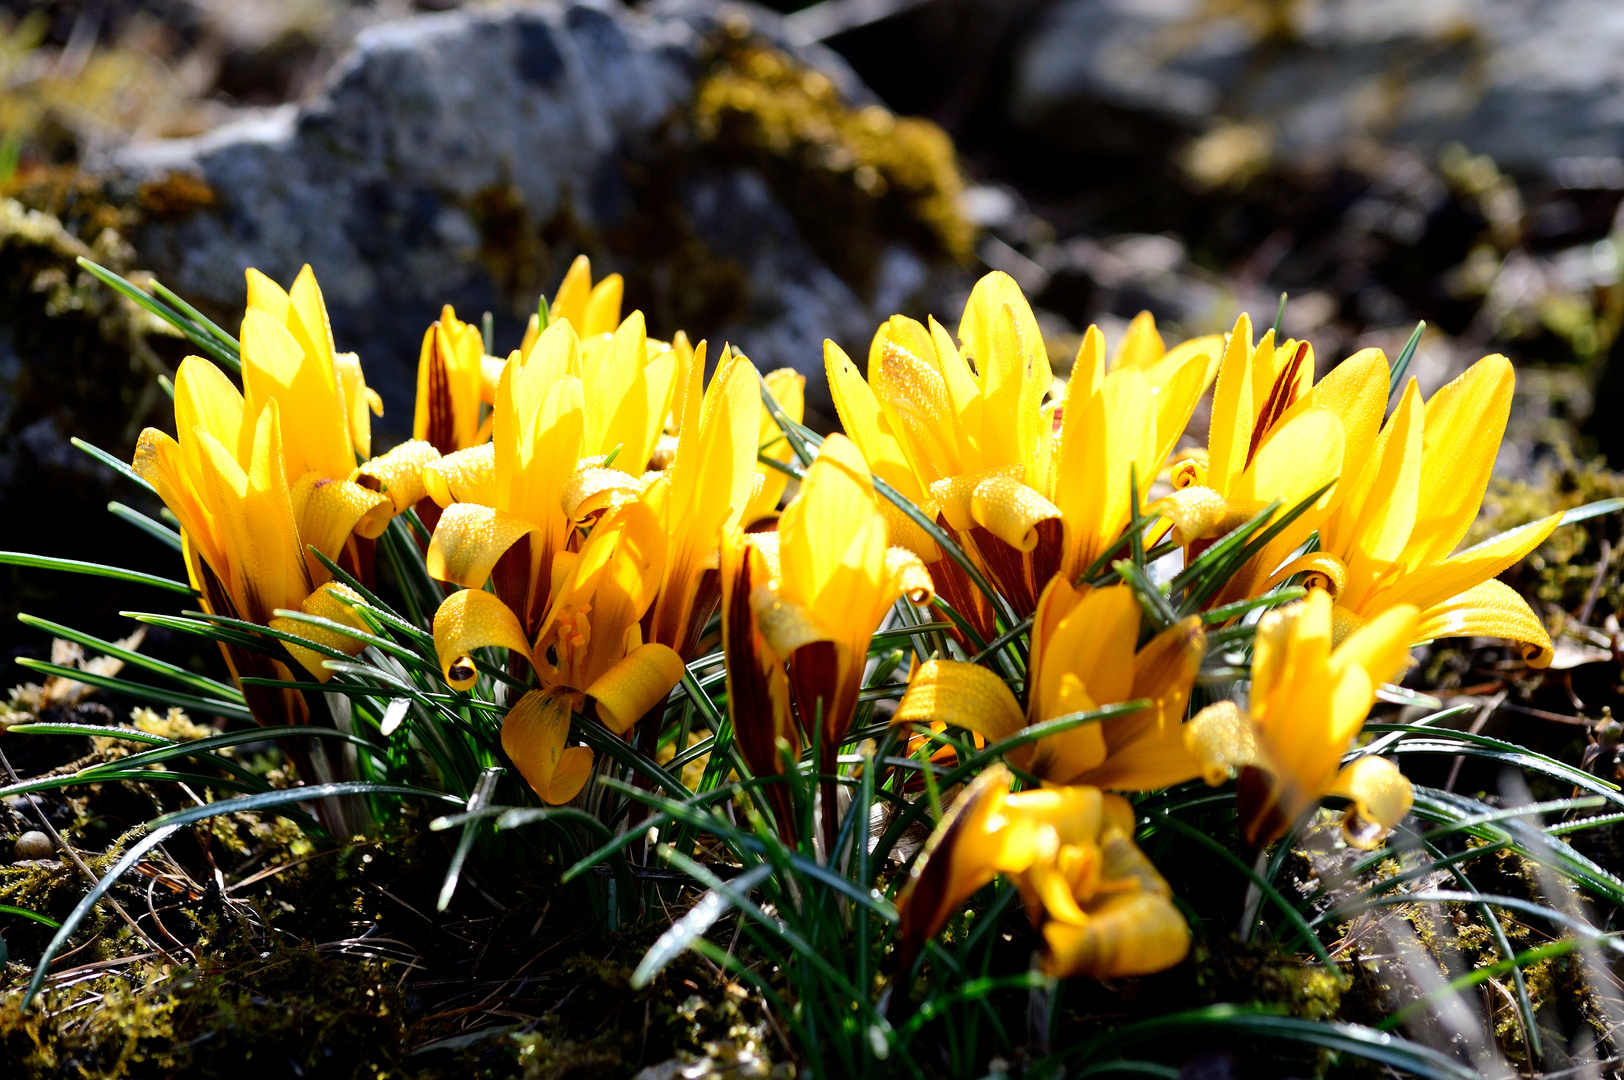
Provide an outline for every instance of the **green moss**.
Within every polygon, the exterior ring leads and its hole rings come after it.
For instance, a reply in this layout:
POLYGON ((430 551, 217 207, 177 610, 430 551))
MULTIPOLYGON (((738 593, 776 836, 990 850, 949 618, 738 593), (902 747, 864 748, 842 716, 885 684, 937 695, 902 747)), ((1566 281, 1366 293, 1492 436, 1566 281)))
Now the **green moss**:
POLYGON ((898 117, 879 105, 852 107, 825 74, 802 66, 786 54, 741 36, 723 41, 709 72, 696 89, 692 122, 700 144, 723 161, 758 168, 800 225, 803 236, 825 262, 850 282, 865 283, 887 236, 909 239, 928 254, 968 262, 975 230, 957 209, 963 184, 950 138, 938 126, 923 119, 898 117))

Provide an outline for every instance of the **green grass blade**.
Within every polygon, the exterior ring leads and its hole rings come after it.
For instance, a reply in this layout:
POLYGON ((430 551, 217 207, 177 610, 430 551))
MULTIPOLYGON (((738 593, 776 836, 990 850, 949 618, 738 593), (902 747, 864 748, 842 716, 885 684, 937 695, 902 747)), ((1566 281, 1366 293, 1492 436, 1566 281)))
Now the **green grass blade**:
POLYGON ((109 453, 77 437, 71 437, 70 441, 72 445, 89 456, 119 473, 127 479, 155 495, 157 490, 147 481, 136 473, 130 465, 109 453))
POLYGON ((1407 370, 1416 352, 1426 327, 1426 322, 1420 320, 1394 362, 1390 374, 1389 400, 1403 386, 1407 370))
POLYGON ((107 504, 107 508, 110 513, 177 552, 183 552, 183 543, 180 532, 169 527, 117 501, 112 501, 107 504))
POLYGON ((25 657, 18 657, 15 661, 19 666, 49 675, 53 675, 117 693, 133 698, 186 709, 200 715, 215 715, 250 723, 255 719, 246 706, 237 702, 180 693, 149 685, 100 675, 74 668, 54 664, 25 657))
POLYGON ((55 637, 74 642, 122 661, 127 665, 143 669, 207 695, 244 705, 243 697, 237 689, 178 666, 117 645, 70 627, 25 613, 18 613, 18 621, 24 625, 41 630, 55 637))
POLYGON ((159 576, 101 564, 14 551, 0 551, 0 564, 37 569, 54 570, 124 581, 129 583, 145 585, 189 596, 198 595, 188 584, 159 576))
MULTIPOLYGON (((642 990, 673 960, 693 947, 694 942, 703 936, 718 919, 734 908, 727 894, 711 889, 706 891, 697 903, 661 935, 644 956, 631 976, 630 984, 633 990, 642 990)), ((747 894, 772 873, 771 866, 759 865, 731 880, 732 888, 747 894)))

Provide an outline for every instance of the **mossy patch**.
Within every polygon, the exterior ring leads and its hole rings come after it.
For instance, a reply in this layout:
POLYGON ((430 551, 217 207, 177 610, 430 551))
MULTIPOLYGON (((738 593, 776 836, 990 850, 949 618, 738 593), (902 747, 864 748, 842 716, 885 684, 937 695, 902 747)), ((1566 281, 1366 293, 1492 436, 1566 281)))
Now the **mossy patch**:
POLYGON ((825 263, 850 283, 865 285, 888 239, 906 239, 928 255, 969 261, 975 230, 958 210, 962 181, 951 140, 943 130, 925 119, 898 117, 879 104, 856 107, 845 101, 829 76, 800 64, 786 53, 747 38, 724 39, 709 72, 697 87, 691 123, 700 146, 721 160, 758 169, 796 220, 803 237, 825 263))

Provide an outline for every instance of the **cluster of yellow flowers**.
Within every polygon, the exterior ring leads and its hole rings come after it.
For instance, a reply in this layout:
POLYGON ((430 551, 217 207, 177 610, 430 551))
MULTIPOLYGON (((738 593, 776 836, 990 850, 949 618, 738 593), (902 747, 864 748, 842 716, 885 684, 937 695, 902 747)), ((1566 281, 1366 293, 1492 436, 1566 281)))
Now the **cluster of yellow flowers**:
MULTIPOLYGON (((502 749, 540 798, 555 805, 576 798, 593 774, 593 752, 569 736, 576 716, 624 737, 659 715, 687 666, 719 646, 700 637, 719 607, 729 713, 741 755, 758 777, 780 776, 810 744, 824 782, 822 843, 834 839, 836 754, 852 727, 874 632, 900 602, 952 611, 964 659, 917 657, 892 723, 958 728, 995 743, 1027 727, 1130 701, 1148 705, 1027 740, 1006 756, 1028 790, 997 765, 958 794, 901 895, 903 953, 915 954, 971 893, 1000 873, 1018 884, 1054 972, 1105 976, 1157 970, 1183 957, 1189 934, 1163 880, 1133 844, 1133 811, 1118 794, 1236 776, 1243 837, 1257 848, 1277 838, 1326 795, 1347 799, 1347 840, 1373 847, 1411 806, 1410 785, 1388 760, 1368 755, 1341 766, 1382 684, 1405 669, 1411 644, 1450 635, 1496 636, 1521 644, 1531 664, 1547 663, 1552 646, 1537 617, 1496 576, 1542 541, 1559 522, 1554 517, 1454 555, 1477 512, 1508 415, 1514 374, 1504 357, 1488 356, 1425 402, 1411 379, 1388 417, 1390 366, 1379 350, 1358 352, 1317 383, 1311 345, 1254 333, 1245 314, 1231 331, 1166 349, 1148 314, 1135 320, 1109 360, 1100 330, 1090 327, 1062 390, 1029 306, 1012 279, 995 272, 975 285, 956 332, 894 316, 876 333, 864 377, 835 343, 825 343, 825 368, 844 434, 825 438, 783 510, 792 447, 767 404, 800 421, 805 378, 787 369, 762 377, 748 358, 724 348, 707 385, 706 343, 650 340, 640 311, 622 319, 619 276, 593 284, 583 257, 508 359, 487 355, 483 336, 447 307, 423 337, 413 440, 372 458, 369 415, 381 412, 353 354, 336 353, 321 293, 308 266, 287 292, 251 269, 241 340, 242 390, 208 360, 187 358, 175 379, 176 438, 146 430, 134 462, 181 522, 188 573, 210 611, 355 656, 364 646, 359 594, 332 579, 329 563, 370 582, 373 540, 409 509, 433 532, 422 552, 428 574, 448 587, 432 625, 445 683, 464 691, 479 680, 478 649, 506 649, 508 675, 531 687, 505 714, 502 749), (1309 597, 1258 619, 1246 703, 1223 701, 1186 716, 1208 640, 1200 614, 1152 631, 1138 585, 1096 583, 1129 542, 1178 545, 1190 561, 1246 521, 1306 506, 1213 594, 1207 608, 1256 598, 1291 579, 1307 582, 1309 597), (1029 666, 1015 686, 972 655, 1009 628, 1009 616, 1030 620, 1029 666), (1178 449, 1200 398, 1214 387, 1207 445, 1178 449)), ((301 695, 254 685, 244 689, 262 722, 305 720, 301 695)), ((290 680, 286 666, 225 643, 232 673, 290 680)), ((764 789, 784 835, 797 830, 787 784, 764 789)), ((323 653, 291 641, 288 652, 319 681, 331 677, 323 653)))

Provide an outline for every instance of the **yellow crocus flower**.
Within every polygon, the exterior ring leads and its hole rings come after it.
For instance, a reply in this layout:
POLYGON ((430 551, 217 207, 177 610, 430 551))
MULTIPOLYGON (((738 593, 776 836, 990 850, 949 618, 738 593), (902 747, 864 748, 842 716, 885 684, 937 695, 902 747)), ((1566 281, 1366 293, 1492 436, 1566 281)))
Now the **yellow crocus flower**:
MULTIPOLYGON (((355 459, 369 437, 364 407, 358 419, 350 404, 370 401, 357 364, 351 377, 334 367, 344 355, 334 352, 319 288, 307 266, 288 293, 254 270, 248 271, 249 303, 241 328, 242 392, 210 362, 193 356, 183 361, 175 379, 176 438, 148 428, 138 442, 133 468, 152 484, 181 524, 189 575, 210 612, 265 624, 355 654, 362 646, 352 638, 274 616, 277 609, 300 610, 360 626, 350 607, 356 596, 329 582, 330 574, 309 548, 360 571, 356 541, 377 538, 398 508, 389 496, 363 485, 355 459)), ((318 654, 293 645, 293 653, 319 681, 331 677, 318 654)), ((259 674, 260 662, 241 650, 225 650, 235 674, 259 674)), ((265 694, 249 694, 250 700, 278 711, 289 706, 264 704, 265 694)))
POLYGON ((1333 601, 1327 592, 1315 590, 1303 601, 1266 613, 1256 626, 1248 704, 1244 709, 1228 701, 1206 707, 1185 726, 1186 745, 1200 762, 1207 782, 1216 786, 1239 769, 1238 799, 1243 838, 1256 849, 1279 837, 1326 795, 1342 796, 1351 802, 1343 827, 1349 842, 1361 848, 1373 848, 1412 805, 1411 784, 1388 759, 1365 756, 1342 768, 1340 760, 1364 724, 1378 686, 1404 670, 1420 612, 1411 604, 1394 605, 1336 644, 1333 628, 1333 601))
POLYGON ((893 718, 893 723, 950 723, 995 742, 1011 737, 1024 727, 1130 700, 1148 698, 1152 706, 1127 716, 1075 727, 1015 749, 1008 760, 1047 783, 1083 783, 1122 790, 1156 790, 1200 775, 1200 766, 1183 744, 1183 716, 1206 645, 1199 617, 1188 618, 1160 633, 1136 651, 1142 612, 1130 586, 1076 587, 1057 575, 1044 591, 1034 619, 1027 707, 1023 710, 1004 681, 984 666, 937 658, 919 665, 893 718))
MULTIPOLYGON (((1173 538, 1185 545, 1187 558, 1193 558, 1223 534, 1244 523, 1277 498, 1282 503, 1278 517, 1339 478, 1345 462, 1364 462, 1376 437, 1387 395, 1386 362, 1379 350, 1365 350, 1346 360, 1316 386, 1312 345, 1290 339, 1276 347, 1271 329, 1254 348, 1249 316, 1240 315, 1220 362, 1205 462, 1196 456, 1177 463, 1173 468, 1174 494, 1156 504, 1173 526, 1173 538)), ((1313 533, 1335 508, 1338 491, 1332 486, 1230 579, 1212 603, 1220 604, 1258 594, 1276 568, 1313 533)))
MULTIPOLYGON (((647 639, 669 645, 686 660, 694 657, 699 637, 721 597, 717 567, 721 540, 746 522, 747 508, 760 485, 756 456, 760 426, 760 378, 754 365, 744 355, 727 352, 702 397, 699 390, 704 370, 704 341, 683 364, 680 412, 689 419, 680 424, 675 454, 669 467, 646 488, 643 498, 655 512, 669 543, 658 597, 650 610, 646 630, 647 639)), ((680 355, 687 345, 679 338, 676 350, 680 355)))
POLYGON ((458 320, 452 305, 444 305, 440 318, 425 331, 419 359, 413 438, 428 442, 444 455, 480 444, 489 437, 489 423, 481 424, 481 405, 494 399, 494 385, 486 382, 486 358, 481 328, 458 320))
MULTIPOLYGON (((886 520, 876 508, 870 473, 856 446, 842 435, 830 435, 821 446, 794 499, 784 510, 775 533, 751 534, 749 541, 767 569, 768 580, 752 583, 747 599, 752 619, 767 648, 787 667, 789 697, 803 730, 818 740, 820 772, 833 775, 837 748, 855 714, 870 637, 893 604, 903 595, 916 605, 929 602, 931 579, 914 553, 889 546, 886 520)), ((824 816, 827 839, 832 840, 835 811, 832 782, 826 785, 824 816)), ((770 724, 775 731, 782 726, 778 719, 740 716, 738 724, 770 724)))
POLYGON ((1171 889, 1133 841, 1134 812, 1125 800, 1085 785, 1009 793, 1009 770, 997 765, 983 773, 961 793, 930 838, 899 900, 900 971, 910 972, 924 944, 940 930, 963 903, 1000 873, 1018 885, 1031 921, 1043 938, 1042 967, 1050 975, 1108 978, 1154 973, 1181 962, 1191 941, 1187 925, 1171 899, 1171 889))
MULTIPOLYGON (((1215 339, 1199 339, 1167 352, 1148 315, 1136 319, 1107 373, 1103 339, 1095 327, 1085 337, 1063 402, 1042 403, 1053 381, 1046 351, 1031 309, 1011 278, 994 272, 977 283, 960 323, 962 352, 934 319, 928 329, 898 315, 879 330, 870 349, 867 383, 837 345, 825 342, 826 369, 839 416, 875 473, 955 532, 961 545, 998 586, 1017 614, 1030 614, 1050 576, 1062 569, 1074 575, 1090 564, 1132 519, 1131 478, 1137 473, 1142 497, 1182 431, 1212 371, 1215 339)), ((961 570, 904 518, 897 538, 927 561, 942 593, 986 638, 993 633, 992 612, 961 570)))
POLYGON ((1329 590, 1335 598, 1336 633, 1339 640, 1395 604, 1411 604, 1422 610, 1415 640, 1471 635, 1504 638, 1521 644, 1534 666, 1548 665, 1553 649, 1543 625, 1521 596, 1494 578, 1544 541, 1562 520, 1559 513, 1452 556, 1478 512, 1509 414, 1515 376, 1511 363, 1500 355, 1484 357, 1424 404, 1413 378, 1357 474, 1346 476, 1336 510, 1319 526, 1320 548, 1276 572, 1275 581, 1306 570, 1311 585, 1329 590))
POLYGON ((450 454, 422 469, 426 491, 442 509, 426 555, 429 575, 472 589, 481 589, 501 561, 503 569, 495 581, 498 596, 518 615, 529 636, 539 629, 550 593, 554 558, 567 547, 571 523, 561 498, 582 454, 584 395, 581 383, 579 342, 569 322, 553 323, 525 357, 512 358, 503 370, 495 396, 492 442, 450 454))
POLYGON ((606 728, 623 736, 646 713, 660 704, 682 675, 683 661, 666 645, 642 640, 640 625, 661 580, 665 557, 665 536, 651 508, 634 498, 608 509, 578 552, 558 551, 552 565, 558 581, 538 634, 530 640, 515 613, 495 595, 475 588, 456 592, 442 603, 434 618, 435 646, 447 683, 466 690, 477 677, 470 655, 476 647, 504 647, 526 658, 536 670, 540 688, 526 693, 504 719, 503 749, 539 796, 553 804, 572 799, 586 780, 592 759, 589 749, 566 747, 570 716, 589 705, 606 728))
POLYGON ((1184 430, 1199 399, 1212 377, 1221 339, 1215 336, 1194 339, 1170 351, 1164 349, 1148 312, 1133 321, 1108 374, 1104 364, 1104 340, 1098 328, 1091 325, 1083 338, 1057 418, 1060 425, 1047 493, 1059 511, 1065 532, 1061 571, 1073 580, 1110 549, 1145 502, 1148 491, 1184 430), (1137 509, 1132 503, 1135 485, 1141 502, 1137 509))

